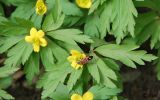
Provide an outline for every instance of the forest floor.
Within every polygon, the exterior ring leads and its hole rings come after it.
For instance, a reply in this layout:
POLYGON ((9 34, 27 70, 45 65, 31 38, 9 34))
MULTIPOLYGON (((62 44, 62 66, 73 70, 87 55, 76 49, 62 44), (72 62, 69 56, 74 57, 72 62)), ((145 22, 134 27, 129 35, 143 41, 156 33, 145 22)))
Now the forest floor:
POLYGON ((125 69, 125 70, 127 73, 131 73, 131 75, 128 74, 130 79, 135 76, 136 77, 135 80, 127 82, 124 82, 123 87, 124 85, 124 90, 122 94, 123 96, 124 97, 129 99, 130 100, 160 100, 160 81, 157 80, 156 76, 155 67, 151 64, 147 64, 146 66, 140 67, 138 69, 132 70, 134 69, 128 70, 125 69))

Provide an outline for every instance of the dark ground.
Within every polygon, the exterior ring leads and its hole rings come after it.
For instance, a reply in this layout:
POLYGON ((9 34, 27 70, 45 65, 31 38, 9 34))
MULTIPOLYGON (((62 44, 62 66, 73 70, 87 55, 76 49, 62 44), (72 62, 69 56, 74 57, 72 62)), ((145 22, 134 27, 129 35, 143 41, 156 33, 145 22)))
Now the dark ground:
MULTIPOLYGON (((141 67, 136 70, 133 70, 128 71, 128 73, 131 72, 133 73, 133 71, 136 73, 132 75, 138 76, 137 75, 137 72, 140 73, 139 77, 137 77, 134 81, 130 82, 126 82, 123 84, 124 88, 123 94, 122 95, 130 100, 160 100, 160 81, 157 80, 156 75, 154 69, 155 71, 155 67, 153 65, 149 64, 147 64, 148 66, 141 67)), ((132 78, 131 76, 130 78, 132 78)))

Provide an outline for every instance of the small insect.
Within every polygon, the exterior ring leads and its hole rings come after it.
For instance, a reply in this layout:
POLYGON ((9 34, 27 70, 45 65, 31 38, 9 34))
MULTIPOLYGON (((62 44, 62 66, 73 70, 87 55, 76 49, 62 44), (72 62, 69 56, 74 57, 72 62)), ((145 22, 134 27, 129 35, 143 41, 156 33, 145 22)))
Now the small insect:
POLYGON ((83 65, 87 63, 91 60, 92 60, 93 56, 88 56, 84 58, 77 62, 78 64, 83 65))

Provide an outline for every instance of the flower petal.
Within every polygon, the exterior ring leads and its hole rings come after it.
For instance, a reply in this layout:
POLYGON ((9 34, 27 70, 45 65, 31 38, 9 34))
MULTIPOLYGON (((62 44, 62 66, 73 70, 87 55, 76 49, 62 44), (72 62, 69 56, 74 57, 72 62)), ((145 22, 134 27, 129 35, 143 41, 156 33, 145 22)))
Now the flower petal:
POLYGON ((31 43, 33 42, 33 38, 30 36, 25 36, 25 41, 31 43))
POLYGON ((38 33, 38 37, 42 38, 42 36, 43 38, 45 34, 44 33, 42 30, 39 30, 38 33))
POLYGON ((94 95, 93 97, 93 93, 90 92, 86 92, 83 96, 83 100, 93 100, 94 95))
POLYGON ((71 100, 83 100, 81 96, 77 94, 74 94, 71 96, 71 100))
POLYGON ((66 59, 70 62, 72 62, 76 60, 74 56, 70 56, 66 59))
POLYGON ((83 68, 83 65, 78 64, 76 61, 72 61, 72 62, 71 66, 75 69, 78 70, 79 68, 83 68))
POLYGON ((78 55, 82 55, 80 54, 82 53, 76 50, 71 50, 71 54, 74 56, 78 55))
POLYGON ((36 13, 40 15, 43 15, 47 12, 47 8, 43 0, 38 0, 36 4, 36 13))
POLYGON ((30 31, 30 35, 31 37, 35 37, 37 33, 37 29, 33 27, 32 27, 30 31))
POLYGON ((92 4, 92 1, 90 0, 76 0, 77 5, 82 8, 90 8, 92 4))
POLYGON ((40 50, 40 46, 38 44, 34 43, 33 46, 33 48, 35 52, 39 52, 40 50))
POLYGON ((44 38, 40 38, 40 45, 43 47, 47 46, 47 42, 44 38))

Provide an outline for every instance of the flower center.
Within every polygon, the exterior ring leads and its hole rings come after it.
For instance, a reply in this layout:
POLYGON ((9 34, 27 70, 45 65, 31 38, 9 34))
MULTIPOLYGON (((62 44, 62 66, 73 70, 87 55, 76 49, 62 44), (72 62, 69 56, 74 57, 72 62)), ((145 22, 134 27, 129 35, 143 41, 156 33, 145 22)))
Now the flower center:
POLYGON ((38 37, 35 37, 33 40, 34 43, 38 45, 40 44, 40 42, 38 37))

